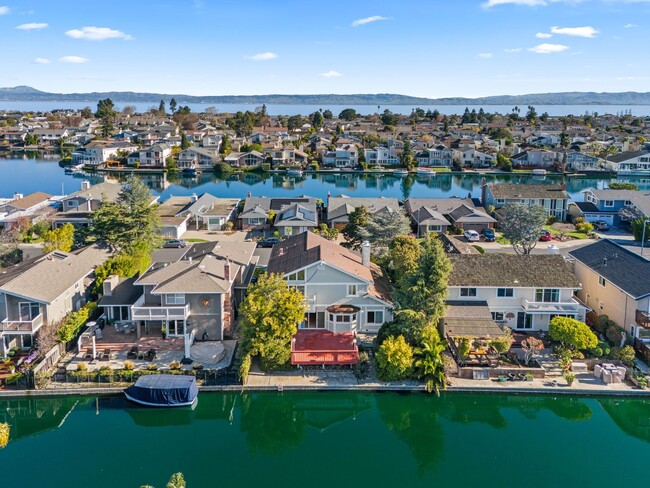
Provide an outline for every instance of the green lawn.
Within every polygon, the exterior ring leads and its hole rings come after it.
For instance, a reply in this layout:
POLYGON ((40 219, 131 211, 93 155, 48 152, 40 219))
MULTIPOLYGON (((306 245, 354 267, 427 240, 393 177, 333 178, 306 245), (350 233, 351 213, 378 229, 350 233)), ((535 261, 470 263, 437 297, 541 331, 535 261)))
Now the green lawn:
MULTIPOLYGON (((589 239, 589 235, 575 231, 571 231, 573 232, 565 232, 564 235, 571 238, 576 239, 589 239)), ((544 228, 550 232, 552 236, 560 236, 561 234, 562 233, 558 230, 553 228, 549 225, 545 225, 544 228)))
POLYGON ((208 240, 199 238, 190 238, 186 239, 183 239, 187 242, 196 243, 200 243, 209 242, 208 240))
POLYGON ((497 232, 496 237, 496 241, 498 244, 505 245, 509 245, 510 243, 510 241, 501 234, 497 232))

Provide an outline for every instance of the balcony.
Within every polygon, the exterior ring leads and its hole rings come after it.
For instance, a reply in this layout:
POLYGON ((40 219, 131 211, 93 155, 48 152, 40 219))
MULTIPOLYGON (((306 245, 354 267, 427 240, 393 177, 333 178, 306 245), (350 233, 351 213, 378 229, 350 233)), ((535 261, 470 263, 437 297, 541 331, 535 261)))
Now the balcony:
POLYGON ((132 320, 183 320, 187 319, 190 313, 190 309, 189 304, 181 306, 149 306, 131 307, 131 314, 132 320))
POLYGON ((639 310, 636 310, 636 323, 640 326, 647 329, 650 329, 650 313, 648 312, 643 311, 639 310))
POLYGON ((522 299, 522 308, 528 313, 557 313, 562 314, 566 313, 570 314, 579 312, 580 305, 577 301, 561 302, 535 302, 522 299))
POLYGON ((7 319, 3 320, 0 324, 0 332, 12 333, 19 334, 30 334, 36 332, 43 324, 43 316, 44 315, 40 314, 30 321, 25 320, 17 321, 11 321, 7 319))

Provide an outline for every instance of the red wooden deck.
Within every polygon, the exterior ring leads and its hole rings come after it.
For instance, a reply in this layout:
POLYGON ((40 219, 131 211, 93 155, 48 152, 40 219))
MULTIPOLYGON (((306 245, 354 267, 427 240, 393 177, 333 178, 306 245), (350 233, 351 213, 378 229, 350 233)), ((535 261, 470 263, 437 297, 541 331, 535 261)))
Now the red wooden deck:
POLYGON ((339 365, 356 364, 358 361, 358 348, 354 334, 350 333, 340 333, 336 334, 328 331, 307 331, 303 330, 294 335, 291 347, 291 363, 294 365, 339 365))

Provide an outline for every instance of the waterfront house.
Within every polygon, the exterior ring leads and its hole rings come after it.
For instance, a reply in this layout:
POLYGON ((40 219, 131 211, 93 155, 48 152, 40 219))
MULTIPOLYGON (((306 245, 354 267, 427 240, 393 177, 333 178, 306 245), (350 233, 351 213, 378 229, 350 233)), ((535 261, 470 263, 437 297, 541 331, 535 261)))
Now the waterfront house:
POLYGON ((171 156, 171 148, 169 144, 163 143, 155 144, 130 154, 127 159, 127 163, 131 166, 137 166, 141 168, 164 168, 166 165, 167 158, 171 156))
POLYGON ((496 220, 487 214, 482 207, 477 207, 471 198, 464 199, 454 197, 450 198, 409 198, 404 203, 404 208, 416 227, 417 236, 421 237, 430 232, 445 234, 450 227, 461 228, 465 230, 474 230, 480 233, 486 229, 493 228, 496 220))
POLYGON ((322 155, 322 161, 323 165, 338 168, 355 168, 358 164, 358 148, 353 144, 339 144, 333 151, 328 151, 322 155))
POLYGON ((130 319, 136 323, 137 336, 148 335, 160 335, 164 326, 168 337, 183 337, 191 339, 192 334, 198 339, 221 340, 232 333, 236 308, 239 304, 254 272, 257 259, 254 255, 256 245, 252 242, 217 241, 195 244, 185 251, 180 259, 170 262, 156 262, 132 284, 140 289, 139 297, 130 305, 130 319))
POLYGON ((570 251, 569 255, 575 259, 574 272, 583 287, 578 292, 579 298, 598 315, 606 315, 618 325, 626 330, 628 336, 650 343, 650 261, 607 239, 603 239, 589 245, 570 251))
POLYGON ((272 159, 272 165, 274 168, 280 166, 295 166, 293 165, 303 166, 307 164, 308 159, 308 155, 302 151, 289 147, 290 148, 275 147, 267 151, 270 155, 272 159))
MULTIPOLYGON (((54 215, 51 220, 54 228, 70 223, 76 226, 89 226, 92 220, 92 215, 101 205, 103 201, 113 202, 117 200, 122 185, 107 181, 94 185, 90 185, 90 181, 84 180, 81 184, 82 189, 62 199, 61 204, 61 211, 54 215)), ((157 203, 158 197, 152 195, 150 204, 157 203)))
POLYGON ((179 152, 177 156, 178 160, 177 166, 180 171, 189 170, 196 171, 198 170, 211 171, 219 161, 218 152, 212 148, 200 147, 191 147, 179 152))
POLYGON ((294 235, 308 230, 318 226, 318 217, 317 200, 312 197, 305 196, 290 198, 249 197, 246 200, 242 211, 238 218, 241 230, 260 230, 268 228, 272 225, 276 226, 281 235, 294 235), (272 222, 268 221, 272 216, 272 222))
POLYGON ((440 144, 433 147, 424 149, 415 153, 415 159, 419 167, 450 167, 453 163, 453 150, 444 145, 440 144))
POLYGON ((166 239, 180 239, 187 229, 187 225, 190 218, 189 213, 183 213, 183 211, 191 202, 191 197, 179 196, 171 196, 155 209, 160 221, 160 227, 157 232, 166 239))
POLYGON ((632 204, 632 200, 643 195, 641 192, 630 190, 619 190, 605 189, 601 190, 593 189, 583 191, 584 202, 577 202, 569 206, 569 214, 572 218, 583 217, 587 222, 604 221, 610 225, 614 225, 620 223, 620 212, 624 209, 632 204))
POLYGON ((118 153, 123 154, 127 154, 138 150, 137 145, 127 141, 92 141, 85 146, 74 151, 71 156, 73 164, 82 164, 92 166, 97 166, 117 157, 118 153))
POLYGON ((12 199, 0 204, 0 227, 8 228, 25 220, 32 223, 47 218, 47 216, 54 212, 52 195, 42 192, 35 192, 25 196, 21 194, 14 194, 12 199))
POLYGON ((370 262, 370 246, 365 242, 361 256, 311 232, 306 232, 276 244, 273 248, 267 269, 269 273, 279 273, 287 280, 290 286, 299 290, 304 296, 308 307, 305 318, 292 342, 292 364, 348 364, 357 362, 357 350, 355 334, 361 332, 376 333, 384 322, 392 320, 392 305, 379 267, 370 262))
POLYGON ((215 231, 222 230, 223 226, 229 221, 234 221, 240 199, 234 198, 222 198, 216 197, 208 193, 204 193, 200 196, 193 194, 190 198, 190 202, 179 212, 175 215, 180 216, 189 215, 194 224, 196 231, 200 228, 204 228, 209 231, 215 231))
POLYGON ((482 192, 482 205, 486 208, 491 205, 498 209, 508 204, 520 203, 525 204, 530 206, 537 205, 544 207, 548 215, 556 216, 559 221, 565 221, 569 196, 565 189, 565 185, 539 184, 528 185, 503 183, 499 184, 487 184, 483 183, 482 192))
POLYGON ((364 206, 370 215, 383 211, 395 212, 401 210, 397 199, 388 197, 366 198, 356 198, 342 194, 334 197, 328 195, 327 206, 327 224, 331 227, 341 230, 349 221, 349 215, 360 206, 364 206))
POLYGON ((602 170, 604 166, 604 160, 596 156, 576 151, 571 151, 566 154, 566 168, 577 172, 582 171, 595 171, 602 170))
POLYGON ((650 145, 646 145, 644 149, 633 151, 622 152, 608 157, 606 162, 607 168, 621 175, 650 175, 650 145))
POLYGON ((552 168, 555 163, 559 161, 558 153, 544 149, 530 148, 510 158, 513 165, 528 169, 537 168, 547 169, 552 168))
POLYGON ((265 160, 264 154, 254 150, 246 153, 238 152, 232 152, 224 158, 225 162, 233 167, 246 168, 250 168, 261 167, 265 160))
POLYGON ((76 253, 67 253, 60 251, 55 251, 43 256, 36 257, 0 272, 0 356, 4 356, 12 347, 29 348, 33 346, 39 331, 44 325, 58 323, 69 313, 77 310, 85 304, 88 297, 88 289, 93 280, 94 269, 105 261, 109 255, 107 251, 93 246, 76 253))
POLYGON ((562 256, 558 255, 472 254, 448 254, 453 266, 449 280, 447 301, 479 302, 484 303, 490 310, 493 320, 514 330, 529 331, 546 331, 550 320, 556 315, 567 316, 584 321, 587 308, 574 295, 581 287, 578 279, 574 276, 570 267, 562 256))
POLYGON ((41 129, 36 129, 32 131, 32 135, 36 136, 38 138, 39 144, 44 145, 51 145, 57 143, 62 140, 65 140, 69 135, 68 129, 49 129, 43 128, 41 129))
POLYGON ((387 147, 382 146, 378 146, 368 149, 364 149, 364 154, 365 162, 369 165, 399 165, 400 161, 399 157, 396 153, 395 146, 391 144, 387 147))

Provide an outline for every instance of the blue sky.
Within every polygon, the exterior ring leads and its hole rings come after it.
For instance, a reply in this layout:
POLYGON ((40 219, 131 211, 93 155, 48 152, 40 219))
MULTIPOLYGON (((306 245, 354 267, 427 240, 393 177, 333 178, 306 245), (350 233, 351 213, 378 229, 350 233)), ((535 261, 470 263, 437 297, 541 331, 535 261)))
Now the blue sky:
POLYGON ((59 0, 18 1, 0 0, 0 40, 3 50, 0 86, 29 85, 45 91, 79 92, 123 90, 206 95, 289 93, 396 93, 426 97, 499 95, 562 91, 650 91, 649 32, 650 0, 400 0, 358 0, 315 2, 300 0, 191 0, 90 2, 59 0))

